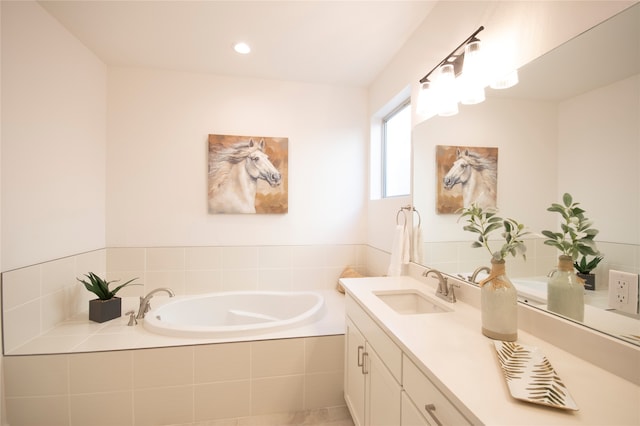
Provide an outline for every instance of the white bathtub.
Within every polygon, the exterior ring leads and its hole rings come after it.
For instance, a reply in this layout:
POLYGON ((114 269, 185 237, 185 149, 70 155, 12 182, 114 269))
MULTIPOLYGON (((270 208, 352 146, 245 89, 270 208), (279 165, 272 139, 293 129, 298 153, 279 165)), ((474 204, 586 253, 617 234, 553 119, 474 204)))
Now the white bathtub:
POLYGON ((235 291, 214 293, 192 296, 181 296, 173 298, 165 304, 153 309, 146 314, 144 321, 144 328, 151 332, 164 335, 178 337, 219 338, 225 337, 230 338, 271 332, 296 327, 314 322, 323 317, 325 304, 323 296, 315 292, 236 291, 235 291))

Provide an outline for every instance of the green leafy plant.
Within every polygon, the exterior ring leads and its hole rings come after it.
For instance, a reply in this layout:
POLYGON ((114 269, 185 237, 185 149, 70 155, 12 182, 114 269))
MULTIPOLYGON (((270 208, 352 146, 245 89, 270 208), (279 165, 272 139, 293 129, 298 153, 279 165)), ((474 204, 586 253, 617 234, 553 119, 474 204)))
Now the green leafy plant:
POLYGON ((130 280, 118 286, 111 290, 109 288, 110 284, 118 281, 119 280, 108 281, 91 272, 85 275, 89 281, 78 278, 76 279, 83 284, 87 290, 93 293, 101 300, 108 300, 113 298, 119 290, 132 283, 136 278, 130 280))
POLYGON ((596 229, 592 228, 592 222, 585 215, 585 210, 579 207, 579 203, 573 201, 572 196, 568 193, 563 194, 563 204, 553 203, 547 210, 551 212, 557 212, 562 216, 563 222, 560 224, 561 232, 554 232, 547 230, 543 230, 542 233, 547 238, 543 243, 555 247, 563 254, 570 257, 575 261, 579 255, 584 255, 596 256, 600 254, 593 238, 600 232, 596 229))
POLYGON ((587 262, 587 256, 582 256, 579 262, 577 261, 574 262, 574 266, 579 273, 584 274, 590 274, 592 270, 596 268, 599 263, 603 260, 603 256, 597 256, 587 262))
POLYGON ((517 222, 516 220, 508 218, 504 219, 497 215, 496 210, 485 210, 474 204, 462 210, 459 220, 465 217, 467 224, 462 228, 466 231, 478 234, 478 239, 471 244, 473 248, 485 247, 495 260, 504 260, 506 256, 510 254, 514 257, 521 255, 526 259, 526 248, 522 236, 529 234, 524 225, 517 222), (501 235, 505 242, 499 250, 493 252, 489 244, 489 236, 495 231, 502 229, 501 235))

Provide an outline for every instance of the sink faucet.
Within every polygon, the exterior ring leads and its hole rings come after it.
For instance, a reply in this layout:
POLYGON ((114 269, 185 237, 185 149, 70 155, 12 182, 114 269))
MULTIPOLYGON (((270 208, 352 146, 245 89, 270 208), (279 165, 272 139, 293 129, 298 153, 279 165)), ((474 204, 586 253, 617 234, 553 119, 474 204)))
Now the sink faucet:
POLYGON ((171 289, 167 288, 158 288, 150 292, 144 297, 140 297, 140 301, 139 308, 138 312, 135 318, 138 319, 143 319, 146 313, 151 309, 150 302, 151 299, 155 293, 162 291, 166 292, 170 297, 174 297, 175 295, 171 289))
POLYGON ((469 281, 473 282, 471 283, 476 283, 476 280, 479 273, 485 271, 483 272, 489 273, 491 272, 489 267, 485 266, 481 266, 477 268, 476 268, 472 274, 469 278, 469 281))
POLYGON ((458 285, 448 284, 448 277, 444 277, 441 272, 435 269, 429 269, 423 273, 424 278, 425 277, 432 273, 438 278, 438 288, 435 295, 449 302, 454 304, 456 300, 453 287, 458 285))

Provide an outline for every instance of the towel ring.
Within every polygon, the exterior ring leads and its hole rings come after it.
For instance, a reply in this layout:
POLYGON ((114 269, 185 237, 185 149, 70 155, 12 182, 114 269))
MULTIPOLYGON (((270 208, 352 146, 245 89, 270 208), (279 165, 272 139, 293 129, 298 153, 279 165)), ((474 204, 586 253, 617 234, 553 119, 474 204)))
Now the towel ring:
POLYGON ((418 225, 416 226, 420 227, 421 225, 421 218, 420 214, 416 208, 410 205, 406 205, 408 206, 401 207, 398 211, 396 215, 396 224, 400 226, 399 220, 400 214, 402 211, 404 218, 404 225, 406 228, 407 222, 407 218, 406 211, 408 210, 412 211, 416 213, 418 217, 418 225))

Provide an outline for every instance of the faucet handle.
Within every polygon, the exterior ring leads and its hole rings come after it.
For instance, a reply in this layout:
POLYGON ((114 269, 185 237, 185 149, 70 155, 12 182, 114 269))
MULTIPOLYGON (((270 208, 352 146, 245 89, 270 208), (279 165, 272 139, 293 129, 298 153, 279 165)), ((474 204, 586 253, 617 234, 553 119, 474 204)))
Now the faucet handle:
POLYGON ((134 312, 133 310, 126 313, 125 314, 125 315, 129 315, 129 321, 127 325, 129 326, 133 326, 138 324, 137 320, 135 316, 135 310, 134 312))

